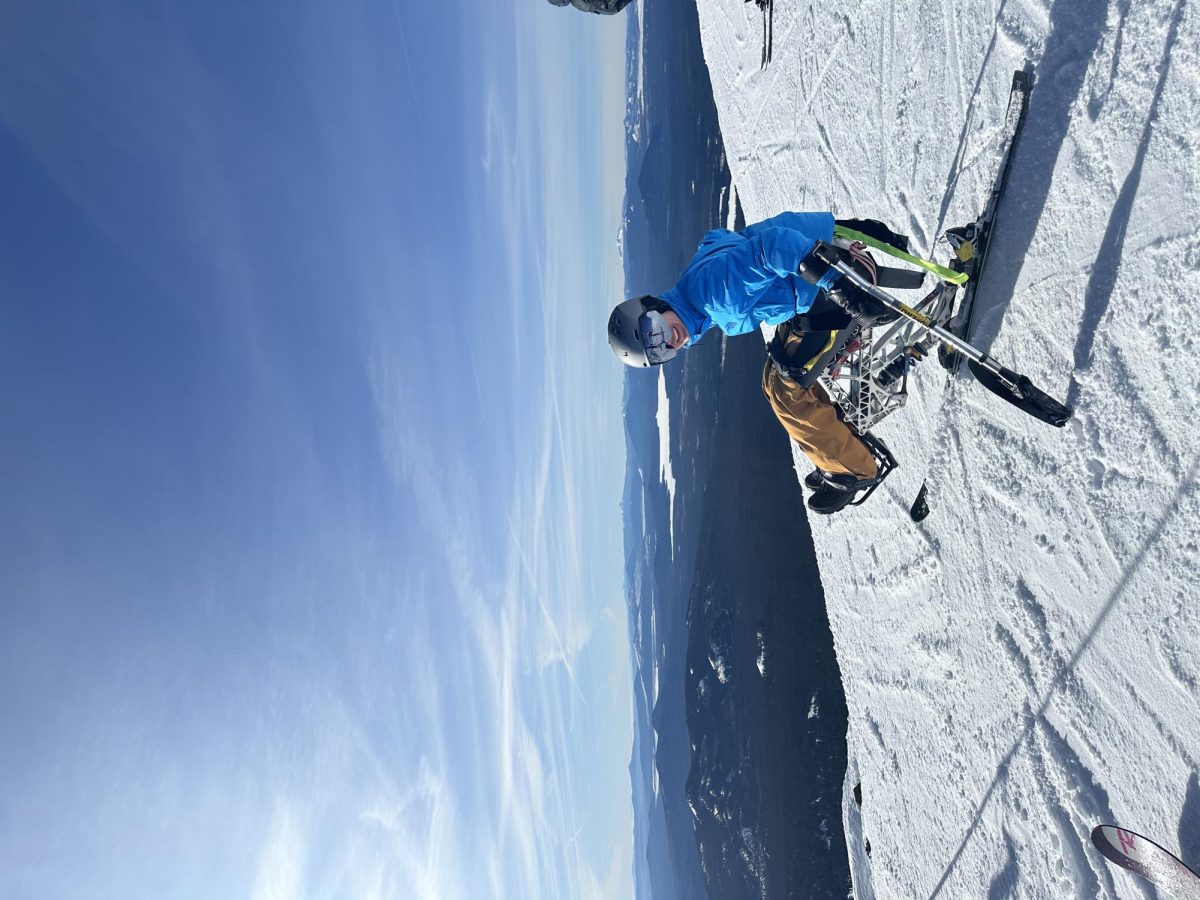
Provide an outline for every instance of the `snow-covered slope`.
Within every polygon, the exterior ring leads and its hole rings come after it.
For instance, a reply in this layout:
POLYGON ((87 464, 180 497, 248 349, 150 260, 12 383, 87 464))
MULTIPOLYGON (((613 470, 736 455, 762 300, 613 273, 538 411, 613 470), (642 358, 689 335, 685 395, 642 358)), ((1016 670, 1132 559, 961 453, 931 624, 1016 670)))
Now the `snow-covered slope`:
POLYGON ((1131 876, 1108 865, 1087 841, 1092 826, 1115 820, 1200 863, 1200 504, 1194 451, 1200 387, 1200 126, 1199 7, 1184 0, 979 0, 870 0, 836 4, 775 0, 774 61, 760 72, 762 16, 743 0, 698 0, 704 43, 731 168, 750 221, 787 209, 832 209, 841 216, 875 216, 912 235, 918 250, 946 258, 939 232, 974 217, 994 176, 996 137, 1013 69, 1035 62, 1037 82, 981 294, 976 341, 1079 409, 1068 429, 1052 429, 1008 407, 963 375, 950 386, 935 362, 917 370, 908 409, 878 427, 903 465, 867 505, 813 524, 850 710, 850 786, 862 778, 862 813, 846 804, 859 898, 1147 897, 1131 876), (922 525, 912 524, 906 510, 926 474, 932 483, 934 512, 922 525))

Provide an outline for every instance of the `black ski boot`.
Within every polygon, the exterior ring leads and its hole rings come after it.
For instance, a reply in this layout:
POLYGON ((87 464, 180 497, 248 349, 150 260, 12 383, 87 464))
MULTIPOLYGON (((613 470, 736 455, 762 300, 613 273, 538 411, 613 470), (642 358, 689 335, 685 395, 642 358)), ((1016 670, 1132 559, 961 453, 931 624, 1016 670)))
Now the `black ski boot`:
POLYGON ((827 515, 837 512, 854 502, 856 494, 860 491, 872 489, 878 482, 879 478, 860 479, 851 474, 832 474, 824 473, 821 484, 809 498, 807 504, 810 510, 818 514, 827 515))
POLYGON ((860 505, 866 501, 897 466, 896 460, 884 442, 869 432, 858 435, 875 460, 877 467, 876 476, 864 479, 853 475, 827 473, 818 468, 805 477, 804 484, 814 488, 814 493, 809 497, 807 505, 812 512, 825 515, 837 512, 849 505, 860 505))

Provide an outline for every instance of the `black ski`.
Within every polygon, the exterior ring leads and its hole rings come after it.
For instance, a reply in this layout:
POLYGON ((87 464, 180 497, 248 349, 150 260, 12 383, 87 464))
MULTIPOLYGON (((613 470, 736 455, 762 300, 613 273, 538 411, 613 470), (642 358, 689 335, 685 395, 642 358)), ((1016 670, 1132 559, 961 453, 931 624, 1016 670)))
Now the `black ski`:
MULTIPOLYGON (((964 227, 947 229, 946 236, 955 255, 951 265, 956 270, 965 272, 969 279, 964 287, 957 309, 948 326, 949 330, 962 337, 969 337, 974 316, 976 295, 987 260, 999 206, 1011 169, 1016 146, 1027 115, 1033 80, 1029 71, 1018 70, 1014 72, 1005 119, 1005 141, 996 178, 982 213, 974 222, 964 227)), ((938 354, 944 367, 956 374, 962 366, 963 355, 943 345, 938 354)))
MULTIPOLYGON (((986 264, 991 237, 1003 192, 1011 170, 1015 147, 1026 118, 1033 82, 1032 72, 1018 69, 1013 76, 1005 119, 1005 128, 997 176, 980 216, 966 227, 948 229, 946 236, 954 252, 951 268, 967 274, 968 279, 954 314, 947 324, 947 329, 958 336, 969 337, 974 314, 976 292, 986 264)), ((915 522, 923 521, 930 513, 928 498, 928 478, 922 484, 910 509, 910 517, 915 522)), ((957 373, 964 359, 963 354, 943 344, 939 348, 939 361, 952 375, 957 373)))
POLYGON ((773 50, 773 0, 755 0, 763 13, 763 40, 760 70, 765 69, 771 61, 773 50))
POLYGON ((1110 825, 1102 825, 1092 829, 1091 838, 1093 843, 1108 860, 1146 879, 1178 900, 1200 900, 1200 877, 1180 860, 1161 846, 1138 834, 1110 825))

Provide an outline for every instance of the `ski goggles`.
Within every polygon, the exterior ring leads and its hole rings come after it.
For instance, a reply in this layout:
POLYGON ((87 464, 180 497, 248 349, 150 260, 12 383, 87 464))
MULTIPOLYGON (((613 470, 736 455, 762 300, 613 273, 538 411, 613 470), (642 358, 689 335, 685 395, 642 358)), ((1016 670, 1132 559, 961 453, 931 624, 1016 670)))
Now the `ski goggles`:
POLYGON ((670 346, 671 328, 661 313, 652 310, 642 314, 638 319, 638 333, 648 361, 651 365, 659 365, 666 362, 675 357, 679 349, 670 346))

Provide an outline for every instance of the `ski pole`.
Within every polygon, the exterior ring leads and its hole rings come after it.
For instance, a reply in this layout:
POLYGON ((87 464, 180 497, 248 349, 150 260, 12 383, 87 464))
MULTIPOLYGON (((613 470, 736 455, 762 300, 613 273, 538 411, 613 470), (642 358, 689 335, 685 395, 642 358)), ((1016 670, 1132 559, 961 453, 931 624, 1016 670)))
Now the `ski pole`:
POLYGON ((863 278, 852 267, 830 252, 821 254, 821 260, 834 268, 843 276, 891 310, 907 317, 968 358, 969 366, 981 384, 1003 399, 1042 421, 1062 428, 1070 418, 1073 411, 1038 388, 1025 376, 1003 366, 965 340, 933 322, 928 316, 910 307, 863 278))

